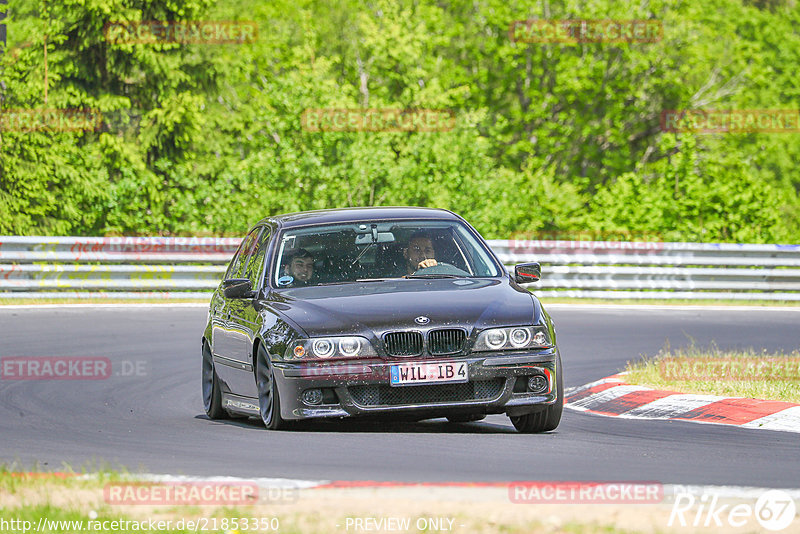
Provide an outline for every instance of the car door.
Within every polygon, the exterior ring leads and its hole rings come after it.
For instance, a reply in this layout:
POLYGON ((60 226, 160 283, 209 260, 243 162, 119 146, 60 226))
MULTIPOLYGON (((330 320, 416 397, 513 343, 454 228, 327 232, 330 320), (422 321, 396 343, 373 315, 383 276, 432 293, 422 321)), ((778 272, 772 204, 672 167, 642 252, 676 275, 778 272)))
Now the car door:
MULTIPOLYGON (((255 384, 252 363, 252 349, 254 340, 259 328, 259 315, 254 306, 255 299, 232 299, 229 303, 230 314, 228 324, 227 334, 231 339, 231 368, 229 382, 232 391, 239 395, 257 398, 257 390, 255 384)), ((254 290, 258 293, 261 288, 262 278, 266 254, 270 243, 271 232, 269 227, 264 227, 253 244, 242 274, 242 278, 248 278, 254 290)))
MULTIPOLYGON (((232 310, 240 305, 242 299, 232 299, 226 298, 220 289, 211 310, 216 310, 212 320, 212 352, 218 377, 223 385, 223 391, 237 393, 237 384, 240 380, 236 371, 241 371, 241 347, 243 343, 241 329, 237 326, 235 318, 232 319, 232 310)), ((259 226, 255 228, 243 239, 226 272, 225 279, 243 278, 247 262, 257 243, 257 239, 263 227, 259 226)))

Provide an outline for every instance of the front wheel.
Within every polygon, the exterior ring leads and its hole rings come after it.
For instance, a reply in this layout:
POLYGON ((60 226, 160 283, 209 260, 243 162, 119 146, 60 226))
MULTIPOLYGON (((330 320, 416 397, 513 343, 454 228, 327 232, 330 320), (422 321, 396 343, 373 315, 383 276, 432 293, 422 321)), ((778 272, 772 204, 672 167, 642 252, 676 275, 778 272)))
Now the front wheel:
POLYGON ((556 363, 556 387, 557 401, 540 412, 518 416, 510 417, 512 423, 519 432, 526 433, 537 433, 551 431, 558 427, 563 411, 563 388, 562 365, 560 355, 558 353, 556 363))
POLYGON ((278 430, 286 427, 287 423, 281 416, 280 411, 280 400, 272 366, 267 352, 263 345, 259 344, 256 360, 256 383, 258 392, 259 408, 260 417, 268 430, 278 430))
POLYGON ((214 366, 213 358, 208 343, 204 341, 202 347, 202 390, 205 412, 210 419, 225 419, 230 416, 222 407, 221 393, 218 378, 214 366))

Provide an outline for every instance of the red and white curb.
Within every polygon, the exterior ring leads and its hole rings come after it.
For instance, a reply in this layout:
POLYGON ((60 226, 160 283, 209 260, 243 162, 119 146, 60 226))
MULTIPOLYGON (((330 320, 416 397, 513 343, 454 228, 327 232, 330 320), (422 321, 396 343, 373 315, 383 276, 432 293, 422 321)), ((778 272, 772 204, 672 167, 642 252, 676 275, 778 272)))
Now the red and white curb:
POLYGON ((670 391, 658 390, 626 383, 624 372, 569 390, 565 392, 565 407, 578 411, 613 417, 660 420, 677 420, 701 423, 733 425, 745 428, 764 429, 800 433, 800 405, 791 402, 759 400, 747 398, 692 394, 684 394, 670 391))

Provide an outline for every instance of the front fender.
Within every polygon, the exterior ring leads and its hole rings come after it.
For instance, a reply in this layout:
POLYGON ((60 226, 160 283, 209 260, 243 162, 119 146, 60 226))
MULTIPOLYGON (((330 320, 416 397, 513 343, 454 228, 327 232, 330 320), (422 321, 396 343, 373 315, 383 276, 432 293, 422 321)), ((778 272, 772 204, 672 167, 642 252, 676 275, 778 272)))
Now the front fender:
POLYGON ((300 338, 305 337, 305 333, 280 314, 270 309, 265 309, 260 312, 262 318, 261 323, 261 327, 254 341, 253 352, 253 358, 255 358, 257 344, 262 342, 273 361, 282 361, 286 349, 292 341, 300 338))

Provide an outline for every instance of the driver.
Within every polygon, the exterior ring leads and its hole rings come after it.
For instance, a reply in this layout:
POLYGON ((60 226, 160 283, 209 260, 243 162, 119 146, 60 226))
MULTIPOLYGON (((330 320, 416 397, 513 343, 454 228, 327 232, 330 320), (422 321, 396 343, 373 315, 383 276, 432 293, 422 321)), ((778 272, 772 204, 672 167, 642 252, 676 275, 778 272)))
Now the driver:
POLYGON ((314 258, 307 250, 300 248, 290 256, 289 261, 286 267, 286 274, 294 279, 289 285, 295 287, 308 286, 314 273, 314 258))
POLYGON ((432 239, 427 233, 420 231, 413 234, 409 240, 407 247, 403 251, 403 255, 406 261, 406 267, 408 275, 414 274, 417 270, 437 265, 432 239))

